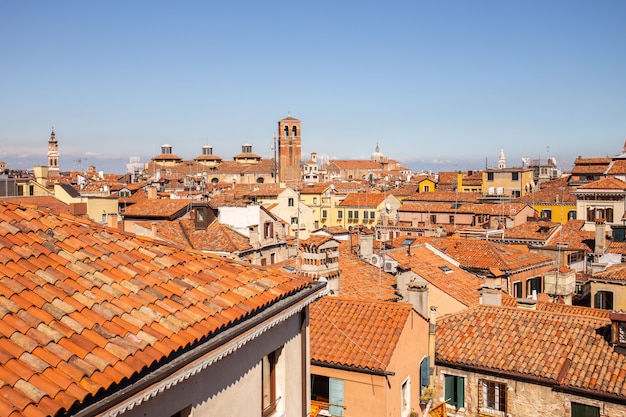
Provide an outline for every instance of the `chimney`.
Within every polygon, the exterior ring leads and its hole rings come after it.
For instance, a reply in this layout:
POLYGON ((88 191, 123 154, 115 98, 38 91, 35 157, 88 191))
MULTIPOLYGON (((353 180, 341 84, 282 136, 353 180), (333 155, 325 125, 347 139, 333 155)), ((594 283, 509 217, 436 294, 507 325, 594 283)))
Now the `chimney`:
POLYGON ((502 290, 500 285, 494 285, 482 284, 479 290, 480 298, 480 304, 498 306, 502 306, 502 290))
POLYGON ((148 199, 156 199, 157 197, 157 188, 154 186, 151 186, 147 187, 147 195, 148 199))
POLYGON ((408 284, 408 302, 412 305, 415 310, 425 317, 428 317, 429 313, 428 304, 428 287, 426 283, 419 282, 415 282, 415 281, 408 284))
POLYGON ((107 226, 111 228, 116 229, 118 228, 118 216, 116 215, 111 215, 107 216, 107 226))
POLYGON ((606 254, 606 223, 604 219, 598 219, 595 223, 595 243, 594 254, 606 254))
POLYGON ((156 238, 157 236, 157 222, 155 221, 154 220, 151 224, 151 236, 152 238, 156 238))
POLYGON ((361 232, 358 236, 359 242, 359 256, 369 262, 370 259, 373 254, 373 234, 365 234, 361 232))
POLYGON ((626 312, 622 311, 612 311, 609 315, 611 322, 611 342, 613 345, 615 350, 620 353, 626 353, 626 312))

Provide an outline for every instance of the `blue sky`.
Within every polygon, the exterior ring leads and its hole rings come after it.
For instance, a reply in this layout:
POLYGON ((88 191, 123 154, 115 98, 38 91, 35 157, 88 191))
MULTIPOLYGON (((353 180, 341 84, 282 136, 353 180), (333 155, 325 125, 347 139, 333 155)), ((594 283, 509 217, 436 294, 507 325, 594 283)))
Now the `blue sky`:
POLYGON ((200 154, 202 145, 213 145, 214 153, 227 160, 240 151, 242 143, 252 143, 253 151, 267 157, 278 121, 289 113, 301 120, 304 158, 313 151, 331 158, 368 158, 378 142, 382 152, 416 170, 462 170, 495 165, 500 149, 504 149, 509 166, 521 165, 521 157, 554 157, 566 169, 577 156, 609 156, 621 153, 626 135, 626 1, 501 1, 397 1, 384 2, 319 1, 182 2, 150 1, 0 1, 0 158, 12 168, 31 168, 33 164, 45 164, 47 140, 53 125, 60 144, 62 171, 90 164, 107 171, 123 172, 130 156, 140 156, 143 163, 160 152, 161 144, 172 144, 174 153, 188 160, 200 154))

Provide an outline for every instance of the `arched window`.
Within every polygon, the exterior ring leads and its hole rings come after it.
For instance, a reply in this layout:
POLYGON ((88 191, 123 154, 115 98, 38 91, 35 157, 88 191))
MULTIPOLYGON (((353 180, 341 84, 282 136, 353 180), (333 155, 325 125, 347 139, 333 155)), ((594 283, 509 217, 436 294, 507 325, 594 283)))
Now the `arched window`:
POLYGON ((297 128, 298 127, 294 126, 292 128, 292 134, 295 138, 297 135, 297 128))
POLYGON ((284 137, 288 137, 289 135, 289 128, 290 127, 286 126, 284 128, 284 137))
POLYGON ((214 178, 213 177, 211 181, 213 184, 217 184, 219 181, 219 179, 215 177, 214 178))
POLYGON ((259 183, 264 183, 264 178, 262 177, 260 177, 256 179, 256 182, 259 183))

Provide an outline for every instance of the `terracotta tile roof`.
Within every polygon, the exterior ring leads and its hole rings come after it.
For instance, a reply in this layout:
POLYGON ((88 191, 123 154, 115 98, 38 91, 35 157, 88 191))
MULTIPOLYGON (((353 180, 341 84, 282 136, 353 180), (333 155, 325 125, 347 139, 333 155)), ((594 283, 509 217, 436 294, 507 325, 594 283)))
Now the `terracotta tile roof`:
POLYGON ((624 242, 610 241, 608 248, 608 253, 612 253, 617 254, 626 255, 626 242, 624 242))
POLYGON ((552 236, 547 242, 548 245, 556 246, 557 243, 563 243, 567 244, 568 249, 578 249, 593 252, 595 245, 595 231, 583 231, 582 229, 586 221, 582 220, 570 220, 562 226, 560 231, 552 236))
POLYGON ((438 202, 457 203, 476 203, 480 197, 480 193, 463 192, 445 191, 434 191, 436 192, 424 193, 417 193, 405 199, 404 201, 426 202, 430 202, 434 203, 438 202))
POLYGON ((399 198, 400 197, 408 197, 418 193, 419 189, 419 185, 405 184, 404 184, 399 187, 394 188, 386 192, 399 198))
POLYGON ((331 183, 307 183, 300 191, 301 194, 320 194, 330 187, 331 183))
POLYGON ((344 200, 338 206, 345 207, 354 207, 371 208, 375 208, 379 206, 385 199, 385 194, 381 193, 365 193, 360 192, 356 193, 352 193, 348 194, 344 200))
POLYGON ((626 355, 617 353, 606 338, 610 319, 587 314, 579 308, 560 307, 561 311, 531 310, 506 307, 496 307, 482 305, 443 317, 437 323, 436 364, 456 364, 482 371, 493 372, 503 375, 532 378, 547 384, 568 388, 580 389, 592 393, 608 395, 622 400, 626 395, 626 355))
POLYGON ((258 163, 254 164, 244 164, 234 161, 222 161, 218 167, 216 168, 216 172, 220 174, 229 174, 252 173, 270 173, 274 172, 274 161, 271 159, 260 159, 258 163))
POLYGON ((620 190, 618 191, 626 190, 626 182, 614 177, 607 177, 582 186, 578 187, 577 191, 579 192, 587 190, 620 190))
POLYGON ((504 238, 507 240, 521 240, 542 243, 547 241, 557 232, 560 227, 560 223, 544 220, 539 220, 535 221, 528 221, 520 225, 505 229, 504 232, 504 238))
POLYGON ((398 341, 412 310, 410 304, 367 300, 358 300, 342 297, 335 297, 327 296, 310 305, 310 331, 311 361, 332 365, 341 365, 364 370, 383 371, 387 370, 398 341))
MULTIPOLYGON (((222 224, 217 221, 213 221, 206 229, 196 230, 194 220, 188 219, 180 219, 173 221, 161 220, 156 222, 157 230, 157 238, 165 240, 180 245, 183 247, 198 250, 223 253, 235 253, 246 251, 252 249, 249 238, 222 224)), ((151 224, 141 225, 146 228, 151 228, 151 224)))
POLYGON ((574 175, 597 174, 603 174, 608 167, 611 162, 611 158, 577 158, 574 162, 574 166, 571 173, 574 175))
POLYGON ((369 160, 344 160, 334 159, 329 161, 328 168, 327 168, 330 172, 333 168, 332 165, 336 166, 337 168, 346 170, 349 169, 362 169, 381 170, 381 163, 369 160))
POLYGON ((0 200, 1 200, 20 205, 34 207, 38 207, 41 209, 49 209, 50 211, 58 213, 63 212, 71 215, 70 205, 64 203, 52 196, 25 196, 23 197, 1 197, 0 200))
POLYGON ((626 281, 626 264, 617 264, 608 267, 603 271, 595 274, 588 279, 592 280, 596 280, 622 282, 626 281))
POLYGON ((126 209, 124 213, 124 217, 143 218, 173 218, 180 214, 181 215, 185 213, 190 208, 191 200, 185 199, 148 199, 139 201, 126 209))
POLYGON ((263 183, 261 184, 238 184, 234 187, 236 191, 242 191, 243 196, 248 198, 253 197, 272 197, 276 198, 281 193, 287 189, 284 187, 281 188, 281 184, 275 183, 263 183))
POLYGON ((622 175, 626 174, 626 159, 617 159, 612 161, 608 168, 606 172, 606 175, 622 175))
MULTIPOLYGON (((469 270, 498 271, 512 273, 526 268, 542 266, 553 262, 551 258, 541 255, 529 252, 525 246, 500 244, 493 241, 468 239, 451 238, 419 237, 414 243, 427 243, 454 259, 465 269, 469 270)), ((402 238, 394 241, 394 246, 398 246, 402 238)))
POLYGON ((511 201, 518 203, 536 204, 567 203, 576 204, 576 196, 572 192, 574 191, 573 187, 568 185, 568 177, 558 179, 542 183, 539 189, 517 198, 511 201))
POLYGON ((415 247, 411 247, 411 255, 409 256, 406 250, 391 251, 386 254, 400 263, 403 267, 407 267, 428 282, 466 306, 473 306, 479 304, 479 287, 483 284, 482 280, 449 262, 426 247, 421 244, 415 247), (451 272, 446 272, 440 268, 445 266, 451 272))
POLYGON ((384 272, 382 269, 375 266, 358 258, 356 254, 350 252, 350 242, 342 241, 339 247, 340 254, 339 258, 340 272, 340 295, 360 299, 377 299, 390 301, 399 298, 395 292, 396 279, 394 275, 384 272))
POLYGON ((116 181, 91 181, 82 188, 81 193, 96 192, 100 192, 104 190, 106 186, 110 191, 116 191, 122 189, 124 185, 123 183, 116 181))
POLYGON ((17 416, 58 415, 87 401, 96 394, 117 391, 122 384, 137 377, 154 364, 167 362, 169 356, 217 334, 226 327, 255 314, 274 302, 311 286, 310 281, 291 275, 286 275, 204 254, 186 251, 146 238, 140 238, 66 215, 60 215, 7 203, 0 203, 0 391, 0 414, 17 416))

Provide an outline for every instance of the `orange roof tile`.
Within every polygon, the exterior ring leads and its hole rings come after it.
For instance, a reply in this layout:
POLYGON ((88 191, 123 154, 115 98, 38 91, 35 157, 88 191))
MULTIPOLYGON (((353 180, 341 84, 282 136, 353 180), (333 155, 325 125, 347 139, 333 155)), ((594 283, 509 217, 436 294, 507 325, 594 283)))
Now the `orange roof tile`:
POLYGON ((190 210, 191 201, 186 199, 146 199, 138 202, 127 208, 124 213, 125 217, 165 218, 174 216, 178 213, 183 212, 189 208, 190 210))
POLYGON ((602 394, 623 400, 626 395, 626 355, 618 353, 606 339, 606 334, 610 320, 606 317, 600 317, 591 310, 578 307, 560 306, 558 310, 544 309, 530 310, 511 307, 498 307, 482 305, 443 317, 437 322, 436 365, 460 365, 481 371, 524 378, 534 378, 547 384, 586 391, 593 394, 602 394))
POLYGON ((577 192, 583 192, 587 190, 611 190, 622 191, 626 190, 626 182, 614 177, 610 177, 606 178, 603 178, 597 181, 578 187, 577 192))
POLYGON ((410 315, 412 308, 409 304, 368 300, 358 300, 342 297, 327 296, 312 304, 310 310, 310 329, 311 361, 332 365, 341 365, 363 370, 385 371, 388 367, 404 326, 410 315))
POLYGON ((196 252, 187 252, 162 242, 123 233, 67 215, 61 216, 47 211, 0 202, 0 254, 0 294, 0 377, 5 384, 0 395, 0 411, 10 408, 19 416, 56 415, 81 404, 91 394, 118 390, 119 384, 139 375, 155 362, 167 361, 169 355, 218 333, 225 327, 245 319, 278 300, 311 287, 310 281, 297 276, 283 274, 196 252))

